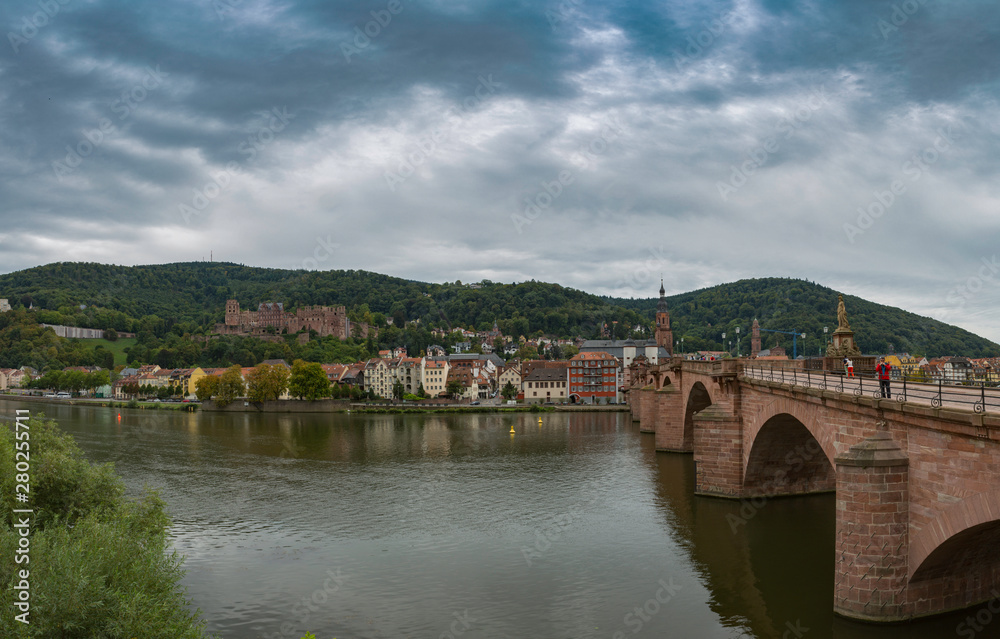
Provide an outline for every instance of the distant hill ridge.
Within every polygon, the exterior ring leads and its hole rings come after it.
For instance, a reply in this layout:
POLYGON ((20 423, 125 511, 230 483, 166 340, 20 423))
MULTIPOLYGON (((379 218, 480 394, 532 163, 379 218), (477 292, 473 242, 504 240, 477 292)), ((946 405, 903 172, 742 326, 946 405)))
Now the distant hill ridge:
MULTIPOLYGON (((422 327, 465 326, 485 331, 496 321, 505 334, 529 336, 538 332, 562 336, 594 337, 605 323, 617 337, 626 337, 635 325, 651 326, 658 298, 630 299, 597 296, 556 284, 531 281, 511 285, 484 281, 474 288, 467 283, 426 283, 357 270, 319 271, 273 269, 218 262, 191 262, 129 267, 94 263, 56 263, 0 275, 0 294, 16 307, 30 304, 44 311, 46 322, 133 331, 143 317, 154 316, 170 325, 182 324, 187 332, 205 331, 223 318, 225 300, 235 297, 243 308, 255 308, 260 301, 281 301, 289 310, 301 305, 345 305, 353 319, 378 323, 379 318, 419 320, 422 327)), ((736 326, 740 326, 742 353, 749 352, 750 324, 755 316, 763 329, 806 332, 807 338, 798 340, 799 354, 817 355, 825 343, 822 327, 835 328, 838 291, 800 279, 765 278, 740 281, 667 297, 675 339, 683 337, 686 350, 721 349, 723 331, 735 349, 736 326)), ((859 347, 869 353, 897 352, 926 355, 1000 356, 1000 345, 954 326, 844 293, 845 301, 859 347)), ((764 348, 780 343, 791 352, 791 336, 764 332, 764 348)))

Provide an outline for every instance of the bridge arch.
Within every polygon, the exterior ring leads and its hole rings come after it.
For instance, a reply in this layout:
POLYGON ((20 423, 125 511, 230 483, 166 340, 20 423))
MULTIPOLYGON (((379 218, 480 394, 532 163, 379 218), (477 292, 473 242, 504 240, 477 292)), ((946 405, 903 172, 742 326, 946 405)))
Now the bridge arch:
POLYGON ((911 537, 908 562, 910 575, 909 584, 914 586, 943 577, 965 576, 984 583, 993 583, 993 577, 1000 568, 1000 489, 970 496, 943 511, 911 537))
POLYGON ((713 401, 706 387, 701 381, 693 382, 685 395, 684 402, 684 421, 682 437, 682 450, 693 451, 694 433, 694 415, 712 405, 713 401))
POLYGON ((658 371, 653 373, 654 381, 654 390, 662 390, 666 386, 672 385, 672 381, 669 376, 667 372, 663 371, 658 371))
POLYGON ((787 415, 797 421, 812 436, 822 449, 827 460, 832 466, 837 455, 836 436, 836 430, 833 426, 825 426, 815 406, 809 405, 783 397, 777 397, 761 408, 756 414, 749 416, 745 423, 743 434, 744 438, 743 445, 744 456, 743 465, 744 476, 746 476, 747 466, 758 436, 765 425, 778 415, 787 415))
POLYGON ((743 475, 743 489, 745 495, 789 495, 832 491, 836 489, 836 472, 833 462, 809 428, 794 416, 788 413, 777 413, 765 421, 759 429, 746 458, 743 475))

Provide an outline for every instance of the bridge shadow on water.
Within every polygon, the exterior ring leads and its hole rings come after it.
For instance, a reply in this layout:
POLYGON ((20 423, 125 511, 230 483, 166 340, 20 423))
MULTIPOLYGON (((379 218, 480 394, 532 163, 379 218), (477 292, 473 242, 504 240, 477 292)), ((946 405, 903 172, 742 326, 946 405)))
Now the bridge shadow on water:
MULTIPOLYGON (((643 452, 655 477, 657 500, 670 534, 685 551, 692 566, 711 595, 709 605, 725 627, 733 628, 733 637, 835 639, 938 639, 942 637, 1000 637, 1000 614, 990 611, 986 604, 958 612, 899 624, 865 624, 834 615, 835 494, 733 500, 695 495, 695 464, 691 454, 655 452, 653 434, 643 434, 643 452)), ((993 603, 994 610, 1000 611, 1000 604, 993 603)))

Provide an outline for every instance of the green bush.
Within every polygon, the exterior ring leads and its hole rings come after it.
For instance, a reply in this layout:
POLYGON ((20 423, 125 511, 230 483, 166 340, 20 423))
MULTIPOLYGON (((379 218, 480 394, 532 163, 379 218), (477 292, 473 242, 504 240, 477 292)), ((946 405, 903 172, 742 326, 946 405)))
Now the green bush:
POLYGON ((183 575, 180 556, 168 551, 166 531, 169 524, 164 502, 149 489, 139 501, 124 499, 124 486, 110 464, 91 465, 71 437, 61 432, 53 421, 34 417, 29 422, 31 465, 30 503, 14 505, 14 438, 9 429, 0 427, 0 498, 4 513, 0 527, 0 557, 14 557, 19 538, 13 527, 13 508, 33 508, 29 564, 15 565, 13 561, 0 560, 0 608, 8 612, 0 617, 0 636, 15 638, 202 639, 206 636, 199 611, 191 612, 179 582, 183 575), (30 571, 30 626, 13 620, 15 571, 26 568, 30 571))

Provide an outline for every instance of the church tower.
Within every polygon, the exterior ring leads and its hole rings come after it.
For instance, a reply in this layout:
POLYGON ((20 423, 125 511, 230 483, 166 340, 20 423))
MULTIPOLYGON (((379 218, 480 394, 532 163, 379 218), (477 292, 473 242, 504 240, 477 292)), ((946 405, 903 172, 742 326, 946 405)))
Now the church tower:
POLYGON ((751 354, 751 358, 755 358, 759 355, 761 348, 760 329, 758 321, 755 317, 752 324, 751 354))
POLYGON ((655 340, 658 346, 662 347, 673 357, 673 339, 670 324, 669 314, 665 297, 665 290, 661 278, 661 286, 659 291, 660 297, 656 314, 655 340))

